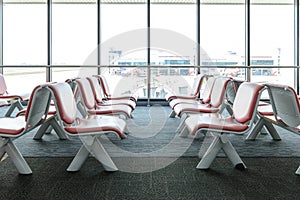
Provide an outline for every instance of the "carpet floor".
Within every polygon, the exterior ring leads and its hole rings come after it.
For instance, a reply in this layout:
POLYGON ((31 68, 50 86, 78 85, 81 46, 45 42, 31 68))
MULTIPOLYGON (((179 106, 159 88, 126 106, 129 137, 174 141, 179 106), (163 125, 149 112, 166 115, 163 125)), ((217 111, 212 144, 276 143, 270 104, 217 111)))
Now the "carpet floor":
MULTIPOLYGON (((66 169, 82 143, 79 137, 70 137, 66 140, 59 140, 54 132, 44 135, 41 140, 32 140, 36 130, 32 131, 13 141, 24 156, 32 170, 33 175, 19 175, 9 157, 0 162, 0 199, 300 199, 300 177, 294 174, 300 163, 300 137, 281 128, 276 127, 282 139, 281 141, 273 141, 269 135, 261 135, 254 141, 245 140, 246 135, 230 135, 229 139, 247 166, 246 171, 240 171, 234 168, 223 152, 219 153, 217 158, 208 170, 199 170, 195 168, 199 160, 199 151, 211 141, 200 136, 196 139, 179 137, 174 133, 180 122, 180 118, 168 118, 170 107, 154 106, 150 107, 138 106, 133 114, 134 118, 127 121, 129 136, 121 141, 113 134, 104 135, 101 139, 104 146, 120 170, 113 173, 105 172, 102 166, 93 157, 89 158, 79 172, 73 173, 67 172, 66 169)), ((1 108, 0 115, 5 114, 5 109, 1 108)))

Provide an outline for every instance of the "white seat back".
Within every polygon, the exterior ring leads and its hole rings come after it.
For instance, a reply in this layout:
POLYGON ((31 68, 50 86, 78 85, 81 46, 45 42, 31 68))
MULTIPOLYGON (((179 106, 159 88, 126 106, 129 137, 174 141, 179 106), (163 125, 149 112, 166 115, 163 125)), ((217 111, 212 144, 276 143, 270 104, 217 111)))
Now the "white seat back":
POLYGON ((63 82, 65 83, 55 83, 51 84, 48 86, 51 90, 53 94, 56 107, 56 109, 58 112, 60 119, 66 124, 73 124, 75 121, 77 114, 77 109, 76 104, 72 90, 68 83, 63 82))
POLYGON ((274 112, 276 117, 282 121, 282 122, 291 127, 295 127, 299 125, 300 125, 300 111, 299 100, 297 95, 293 88, 288 86, 282 85, 270 84, 266 84, 269 93, 274 112))
POLYGON ((211 94, 211 99, 210 103, 212 107, 218 108, 223 103, 227 86, 227 84, 230 82, 230 78, 220 77, 216 79, 213 86, 211 94))
POLYGON ((256 110, 261 92, 261 91, 264 87, 265 86, 261 85, 255 83, 245 82, 240 85, 240 86, 237 92, 234 103, 233 104, 233 114, 236 121, 240 123, 246 123, 252 119, 256 112, 256 110))

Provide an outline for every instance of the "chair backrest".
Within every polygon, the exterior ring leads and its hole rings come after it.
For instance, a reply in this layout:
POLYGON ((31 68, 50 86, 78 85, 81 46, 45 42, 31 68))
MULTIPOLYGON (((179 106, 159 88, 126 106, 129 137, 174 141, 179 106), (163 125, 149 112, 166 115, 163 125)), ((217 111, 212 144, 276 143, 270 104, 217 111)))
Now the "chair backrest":
POLYGON ((41 121, 47 117, 47 114, 49 109, 51 98, 51 92, 46 88, 47 84, 43 85, 40 85, 35 87, 32 92, 28 103, 25 115, 26 126, 27 130, 35 127, 40 124, 41 121))
POLYGON ((87 77, 87 79, 89 82, 91 86, 94 96, 94 98, 95 98, 97 102, 102 102, 104 97, 103 90, 101 86, 100 87, 99 79, 98 79, 95 77, 87 77))
POLYGON ((227 86, 231 79, 230 78, 220 77, 218 79, 217 77, 212 88, 211 94, 211 98, 210 105, 216 108, 219 107, 223 103, 225 96, 227 86))
POLYGON ((233 104, 233 115, 236 121, 240 123, 246 123, 250 121, 253 117, 255 115, 258 103, 261 93, 261 92, 264 87, 263 85, 260 85, 256 83, 244 82, 240 85, 240 86, 237 92, 234 103, 233 104))
POLYGON ((5 95, 3 94, 7 93, 7 86, 3 75, 1 73, 0 75, 0 95, 5 95))
POLYGON ((209 103, 211 99, 211 97, 212 89, 216 79, 215 77, 209 77, 206 82, 204 90, 201 96, 203 98, 201 98, 204 103, 209 103))
POLYGON ((76 104, 72 90, 69 84, 65 82, 61 83, 54 83, 49 85, 48 88, 52 91, 53 97, 53 99, 55 103, 56 109, 60 119, 66 124, 72 124, 75 122, 77 114, 77 109, 76 104))
POLYGON ((81 99, 85 106, 89 109, 94 109, 96 104, 94 96, 93 91, 89 82, 86 78, 79 78, 81 79, 76 79, 76 83, 78 87, 79 91, 80 94, 82 99, 81 99))
POLYGON ((232 81, 228 84, 226 92, 226 98, 227 102, 231 105, 233 105, 234 100, 238 89, 240 85, 244 82, 246 81, 240 80, 232 79, 232 81))
POLYGON ((277 120, 281 120, 282 122, 288 126, 293 127, 300 125, 300 109, 299 100, 297 95, 295 91, 292 87, 284 85, 270 84, 266 84, 266 85, 269 95, 275 116, 277 120))
POLYGON ((108 84, 106 78, 102 75, 97 75, 97 77, 98 77, 102 88, 105 95, 108 97, 111 95, 108 84))
POLYGON ((192 95, 196 97, 199 95, 202 84, 204 82, 204 78, 207 76, 204 74, 198 74, 195 78, 194 80, 193 89, 192 95))

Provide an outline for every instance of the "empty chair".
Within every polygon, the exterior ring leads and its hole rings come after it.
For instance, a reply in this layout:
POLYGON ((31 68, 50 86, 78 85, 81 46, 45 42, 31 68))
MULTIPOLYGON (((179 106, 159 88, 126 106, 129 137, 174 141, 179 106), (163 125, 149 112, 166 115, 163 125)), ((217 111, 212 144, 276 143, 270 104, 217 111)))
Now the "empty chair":
POLYGON ((277 122, 274 115, 273 106, 270 104, 259 104, 258 107, 257 111, 257 116, 254 121, 255 123, 254 127, 253 128, 249 133, 246 138, 248 140, 255 140, 260 133, 263 134, 270 134, 273 140, 279 141, 281 138, 277 131, 274 127, 273 124, 277 124, 277 122))
POLYGON ((78 87, 78 92, 80 104, 79 105, 81 114, 83 114, 83 116, 88 115, 104 115, 102 114, 109 115, 122 115, 126 117, 127 118, 131 118, 132 109, 130 106, 117 104, 119 105, 111 105, 107 106, 99 105, 96 101, 91 86, 89 82, 86 78, 80 78, 75 80, 76 83, 78 87))
POLYGON ((192 93, 189 95, 179 95, 171 93, 168 93, 165 98, 166 98, 166 102, 167 100, 168 102, 174 99, 192 99, 194 100, 198 98, 200 93, 200 90, 206 76, 205 74, 199 74, 195 77, 194 82, 192 89, 192 93))
POLYGON ((106 79, 103 75, 95 75, 97 76, 94 76, 98 78, 101 85, 102 86, 105 97, 108 100, 116 100, 125 99, 129 99, 135 102, 137 102, 138 97, 133 94, 128 96, 114 96, 111 94, 109 86, 106 79))
POLYGON ((227 86, 231 79, 223 77, 220 77, 215 80, 215 82, 211 91, 211 94, 210 101, 206 103, 202 102, 186 103, 185 102, 175 105, 174 109, 173 109, 177 116, 181 117, 183 113, 196 113, 203 112, 212 113, 224 110, 222 106, 226 106, 223 103, 225 99, 226 90, 227 86))
POLYGON ((1 73, 0 76, 0 101, 2 101, 2 106, 6 105, 10 105, 10 106, 5 115, 5 117, 7 117, 11 116, 11 115, 16 108, 19 110, 21 110, 23 109, 22 102, 30 100, 29 99, 30 95, 29 93, 19 94, 12 94, 8 92, 6 83, 3 75, 1 73))
POLYGON ((201 99, 198 100, 194 99, 179 99, 181 98, 175 99, 169 102, 170 107, 172 108, 172 112, 170 113, 169 117, 173 118, 177 115, 176 114, 174 110, 174 107, 179 104, 181 103, 196 104, 204 104, 209 103, 211 99, 211 95, 212 89, 216 79, 216 77, 209 77, 207 81, 206 82, 204 90, 201 96, 201 99))
POLYGON ((232 79, 232 80, 228 85, 226 91, 225 99, 226 109, 229 113, 231 116, 232 114, 232 106, 238 89, 240 85, 244 82, 246 82, 242 80, 232 79))
POLYGON ((102 145, 99 137, 104 134, 113 133, 122 138, 124 134, 123 132, 126 125, 125 121, 118 117, 108 116, 91 116, 87 118, 81 118, 77 117, 77 108, 73 93, 70 87, 67 83, 55 83, 48 86, 53 96, 53 98, 56 108, 58 120, 59 123, 65 133, 71 136, 79 136, 83 144, 67 169, 69 171, 78 171, 88 157, 90 153, 102 164, 106 171, 114 171, 118 170, 118 169, 102 145))
MULTIPOLYGON (((202 102, 195 102, 194 104, 190 103, 181 103, 177 104, 174 108, 174 113, 175 111, 176 115, 182 118, 181 124, 179 126, 176 132, 180 132, 184 127, 184 122, 189 116, 193 114, 212 113, 222 113, 225 107, 225 102, 224 104, 226 90, 227 86, 231 79, 229 78, 220 77, 216 79, 212 89, 210 101, 206 103, 202 102), (183 119, 182 117, 185 113, 185 117, 183 119)), ((181 134, 181 137, 185 137, 188 135, 181 134)))
POLYGON ((95 77, 87 77, 88 80, 90 84, 96 101, 97 101, 98 105, 103 106, 120 105, 125 105, 129 106, 134 110, 136 106, 136 103, 133 101, 128 99, 124 99, 108 100, 104 97, 103 92, 103 90, 101 86, 100 85, 99 80, 95 77))
MULTIPOLYGON (((299 99, 295 91, 292 87, 286 85, 270 84, 266 84, 270 99, 272 107, 273 115, 269 114, 270 115, 262 115, 262 116, 256 128, 252 134, 254 134, 261 129, 263 125, 267 126, 271 123, 275 124, 292 132, 299 134, 300 128, 300 108, 299 99)), ((295 173, 300 176, 300 165, 295 173)), ((277 132, 272 132, 271 129, 270 133, 277 134, 277 132)))
POLYGON ((21 115, 13 118, 9 117, 4 117, 0 118, 0 161, 6 152, 10 157, 17 169, 20 174, 31 174, 32 172, 30 168, 25 160, 22 155, 14 144, 13 140, 34 129, 39 125, 42 124, 47 117, 48 110, 51 98, 51 94, 49 90, 44 86, 38 86, 32 91, 25 115, 21 115))
POLYGON ((224 117, 221 115, 197 115, 191 116, 185 120, 186 128, 182 131, 187 131, 194 135, 202 131, 208 131, 214 135, 213 141, 208 148, 197 166, 198 169, 205 169, 209 168, 212 162, 216 157, 218 152, 222 149, 233 164, 236 168, 241 169, 247 168, 232 145, 227 136, 227 134, 243 134, 247 132, 251 129, 256 112, 261 92, 264 87, 265 86, 254 83, 244 82, 240 86, 237 92, 233 105, 232 112, 233 110, 233 115, 229 117, 224 117))

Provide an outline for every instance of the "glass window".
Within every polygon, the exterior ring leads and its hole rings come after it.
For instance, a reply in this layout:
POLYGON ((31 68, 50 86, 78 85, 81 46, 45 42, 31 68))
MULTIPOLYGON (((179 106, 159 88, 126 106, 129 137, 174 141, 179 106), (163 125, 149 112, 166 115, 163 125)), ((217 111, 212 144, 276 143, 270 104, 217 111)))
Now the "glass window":
POLYGON ((46 72, 45 67, 4 67, 3 73, 5 78, 5 81, 7 85, 7 89, 9 93, 29 93, 33 90, 35 86, 45 83, 46 81, 45 76, 46 78, 46 72))
MULTIPOLYGON (((229 67, 238 66, 243 66, 245 63, 245 0, 216 1, 200 0, 200 37, 201 55, 200 57, 202 66, 231 66, 229 67)), ((205 73, 219 74, 227 76, 232 76, 245 78, 243 72, 232 68, 224 68, 219 70, 211 69, 205 73)))
POLYGON ((6 65, 43 65, 47 63, 47 9, 46 0, 35 0, 34 2, 31 0, 14 1, 10 0, 3 0, 3 64, 6 65))
POLYGON ((251 81, 258 82, 277 82, 294 86, 294 69, 291 68, 287 69, 281 69, 275 66, 289 66, 294 65, 294 9, 293 0, 282 0, 278 1, 276 0, 265 2, 266 3, 256 0, 252 0, 251 3, 250 31, 251 51, 251 59, 250 64, 257 67, 264 66, 269 66, 269 68, 257 68, 252 70, 251 81))
POLYGON ((194 67, 186 67, 197 65, 196 59, 197 45, 197 41, 196 37, 197 33, 197 13, 196 0, 184 1, 151 0, 150 15, 151 28, 150 39, 151 50, 150 55, 151 65, 164 66, 162 67, 151 68, 150 86, 151 86, 150 98, 165 98, 166 93, 170 92, 183 95, 191 93, 191 87, 193 83, 194 67))
POLYGON ((97 59, 94 57, 89 57, 97 47, 97 7, 96 0, 53 0, 52 13, 52 65, 80 65, 97 64, 97 59))
POLYGON ((114 67, 101 68, 101 74, 105 75, 108 82, 111 87, 111 92, 115 95, 120 95, 132 93, 138 94, 141 98, 145 97, 144 92, 147 83, 146 70, 145 68, 137 67, 135 66, 145 66, 147 63, 147 7, 146 0, 141 0, 137 1, 101 1, 101 28, 101 65, 113 65, 114 67))
MULTIPOLYGON (((35 65, 43 65, 47 64, 47 9, 46 0, 21 0, 23 1, 3 0, 3 65, 24 65, 28 66, 35 65)), ((31 92, 36 85, 46 82, 45 67, 4 67, 3 72, 9 93, 19 92, 23 93, 27 92, 31 92)))

